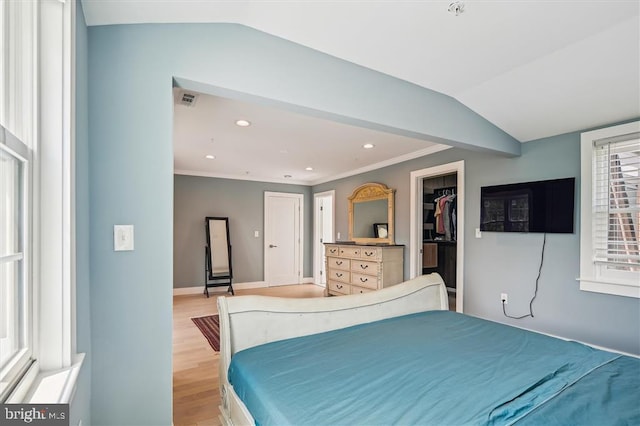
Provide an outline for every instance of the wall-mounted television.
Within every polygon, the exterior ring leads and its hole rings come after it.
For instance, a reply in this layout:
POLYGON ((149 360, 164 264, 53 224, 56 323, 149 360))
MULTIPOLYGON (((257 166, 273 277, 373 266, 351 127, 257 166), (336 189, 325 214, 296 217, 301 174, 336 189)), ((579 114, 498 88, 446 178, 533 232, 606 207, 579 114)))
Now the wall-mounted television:
POLYGON ((498 232, 574 233, 575 177, 558 179, 481 187, 481 210, 480 227, 481 231, 498 232))

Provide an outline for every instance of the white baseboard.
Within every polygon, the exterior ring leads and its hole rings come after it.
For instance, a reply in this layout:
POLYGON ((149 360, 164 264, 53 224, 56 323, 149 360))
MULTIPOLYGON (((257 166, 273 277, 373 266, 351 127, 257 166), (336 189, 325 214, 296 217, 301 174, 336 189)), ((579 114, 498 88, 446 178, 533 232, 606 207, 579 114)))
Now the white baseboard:
MULTIPOLYGON (((193 287, 173 288, 173 296, 196 294, 202 294, 204 290, 204 285, 193 287)), ((233 283, 234 290, 240 290, 258 288, 264 288, 269 287, 267 283, 263 281, 259 281, 257 282, 233 283)), ((215 294, 216 293, 227 293, 228 286, 217 287, 209 288, 209 293, 215 294)), ((314 277, 304 277, 301 284, 314 284, 314 277)))

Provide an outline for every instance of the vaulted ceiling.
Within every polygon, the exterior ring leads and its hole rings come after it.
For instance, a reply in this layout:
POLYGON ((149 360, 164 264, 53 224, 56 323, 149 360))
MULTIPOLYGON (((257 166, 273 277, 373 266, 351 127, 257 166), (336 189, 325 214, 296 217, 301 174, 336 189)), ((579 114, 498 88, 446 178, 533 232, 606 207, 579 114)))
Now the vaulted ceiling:
MULTIPOLYGON (((270 1, 82 0, 87 25, 184 22, 239 23, 448 95, 453 97, 521 142, 607 124, 640 116, 640 1, 497 1, 471 0, 464 2, 464 11, 458 15, 448 12, 450 1, 324 1, 320 0, 270 1)), ((322 133, 353 150, 352 157, 359 158, 359 167, 365 169, 395 158, 403 159, 433 149, 431 144, 385 134, 373 135, 370 130, 342 127, 338 124, 275 110, 271 112, 273 122, 288 121, 290 126, 280 125, 273 139, 305 141, 307 150, 299 153, 285 144, 274 145, 270 153, 288 151, 281 164, 274 160, 274 170, 258 170, 256 164, 244 164, 236 170, 216 169, 211 160, 207 163, 198 147, 185 147, 184 159, 180 159, 182 141, 194 140, 194 135, 181 134, 181 128, 197 131, 196 119, 208 107, 239 109, 245 108, 248 120, 254 106, 223 99, 201 99, 195 107, 176 115, 176 169, 195 169, 193 173, 280 181, 284 174, 295 173, 295 182, 310 183, 326 180, 354 169, 354 162, 330 167, 312 163, 311 158, 326 163, 321 154, 327 147, 316 142, 322 133), (374 141, 380 151, 359 151, 364 141, 374 141), (315 132, 305 134, 295 120, 302 120, 315 132), (306 166, 315 167, 315 172, 297 173, 306 166), (341 130, 350 143, 336 136, 341 130), (190 157, 199 155, 196 162, 188 161, 190 157)), ((226 136, 219 141, 232 139, 235 131, 245 145, 251 143, 247 130, 232 126, 225 130, 208 125, 201 128, 200 140, 211 140, 224 131, 226 136)))

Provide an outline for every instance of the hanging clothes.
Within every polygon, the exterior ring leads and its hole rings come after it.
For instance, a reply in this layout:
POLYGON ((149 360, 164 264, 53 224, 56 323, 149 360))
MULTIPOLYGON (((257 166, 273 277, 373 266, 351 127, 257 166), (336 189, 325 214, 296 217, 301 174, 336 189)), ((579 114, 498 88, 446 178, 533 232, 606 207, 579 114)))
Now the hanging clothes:
POLYGON ((450 241, 456 239, 455 233, 456 221, 456 194, 452 194, 447 197, 445 208, 446 212, 445 215, 446 219, 445 228, 445 240, 450 241))
POLYGON ((439 197, 434 200, 435 208, 434 219, 435 217, 435 229, 436 233, 441 233, 440 231, 442 224, 442 212, 440 206, 439 199, 442 197, 439 197))
POLYGON ((451 202, 451 213, 452 233, 452 239, 457 242, 457 196, 456 198, 454 194, 454 197, 451 202))

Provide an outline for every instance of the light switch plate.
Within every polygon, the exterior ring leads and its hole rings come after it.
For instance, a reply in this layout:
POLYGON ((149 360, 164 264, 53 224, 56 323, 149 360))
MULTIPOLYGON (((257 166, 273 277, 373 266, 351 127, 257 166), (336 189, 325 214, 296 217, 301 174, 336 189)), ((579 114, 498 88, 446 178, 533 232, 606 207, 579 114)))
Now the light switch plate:
POLYGON ((114 251, 130 251, 134 250, 134 225, 114 225, 114 251))
POLYGON ((475 231, 475 238, 482 238, 482 233, 480 229, 481 228, 476 228, 475 231))

